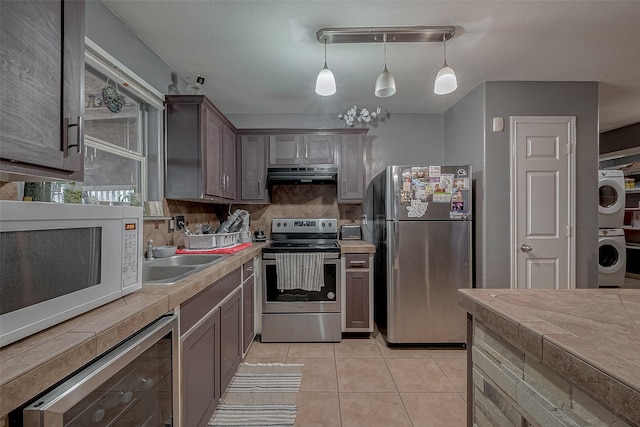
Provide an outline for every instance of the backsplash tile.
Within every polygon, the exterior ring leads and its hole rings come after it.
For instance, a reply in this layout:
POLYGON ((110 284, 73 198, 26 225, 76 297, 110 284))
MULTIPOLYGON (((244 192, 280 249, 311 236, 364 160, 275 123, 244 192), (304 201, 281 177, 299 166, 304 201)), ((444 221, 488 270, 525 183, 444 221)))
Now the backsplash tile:
MULTIPOLYGON (((190 202, 175 200, 164 200, 164 215, 173 217, 180 215, 184 215, 187 226, 193 231, 196 224, 209 224, 213 230, 219 225, 221 219, 225 219, 229 213, 239 209, 247 210, 251 216, 250 228, 252 233, 261 228, 269 238, 271 234, 271 222, 273 218, 312 217, 338 218, 338 225, 347 224, 361 224, 362 206, 358 204, 337 204, 336 185, 306 185, 275 185, 272 189, 272 204, 217 204, 190 202)), ((144 226, 144 242, 151 238, 154 242, 154 246, 169 245, 184 246, 182 233, 176 231, 169 234, 166 220, 151 221, 147 220, 144 226)))

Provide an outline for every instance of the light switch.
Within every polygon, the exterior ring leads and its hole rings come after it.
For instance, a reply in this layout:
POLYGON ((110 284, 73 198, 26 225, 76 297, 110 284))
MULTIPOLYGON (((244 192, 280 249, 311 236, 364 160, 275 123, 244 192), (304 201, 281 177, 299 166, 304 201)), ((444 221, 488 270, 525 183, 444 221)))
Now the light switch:
POLYGON ((494 117, 493 120, 493 132, 497 132, 496 133, 505 131, 504 130, 504 119, 501 117, 494 117))

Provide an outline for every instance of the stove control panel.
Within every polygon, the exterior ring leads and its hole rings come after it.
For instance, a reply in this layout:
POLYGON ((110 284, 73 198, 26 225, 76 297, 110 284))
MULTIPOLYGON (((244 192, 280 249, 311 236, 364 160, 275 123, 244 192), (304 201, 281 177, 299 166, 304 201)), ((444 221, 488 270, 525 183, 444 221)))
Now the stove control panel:
POLYGON ((333 218, 330 219, 324 218, 311 219, 307 218, 294 218, 282 219, 272 219, 272 233, 337 233, 337 219, 333 218))

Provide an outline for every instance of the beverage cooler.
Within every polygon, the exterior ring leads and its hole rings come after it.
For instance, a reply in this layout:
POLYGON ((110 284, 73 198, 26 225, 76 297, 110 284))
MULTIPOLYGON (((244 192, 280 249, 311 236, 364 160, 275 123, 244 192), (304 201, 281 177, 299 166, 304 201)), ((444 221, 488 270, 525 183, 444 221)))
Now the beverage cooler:
POLYGON ((143 426, 166 427, 176 425, 178 398, 178 316, 172 315, 163 317, 86 366, 54 389, 30 403, 22 412, 24 427, 93 426, 143 426))

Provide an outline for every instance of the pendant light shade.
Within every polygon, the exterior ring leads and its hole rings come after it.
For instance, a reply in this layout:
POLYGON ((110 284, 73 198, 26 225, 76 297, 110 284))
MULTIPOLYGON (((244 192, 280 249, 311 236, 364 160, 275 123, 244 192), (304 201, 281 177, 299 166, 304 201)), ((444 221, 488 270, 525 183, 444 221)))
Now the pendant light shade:
POLYGON ((442 68, 438 72, 435 80, 434 89, 434 93, 439 95, 443 95, 451 93, 457 89, 457 80, 456 75, 453 69, 449 67, 446 61, 446 39, 447 38, 443 37, 444 51, 444 63, 442 68))
POLYGON ((383 71, 379 74, 376 80, 375 89, 375 96, 380 97, 390 97, 396 93, 396 85, 395 80, 392 74, 388 71, 386 63, 386 33, 383 37, 384 45, 384 67, 383 71))
POLYGON ((456 76, 454 70, 450 67, 445 62, 443 67, 439 71, 437 74, 434 87, 434 93, 439 95, 443 95, 451 93, 457 89, 457 81, 456 76))
POLYGON ((325 50, 325 58, 324 67, 318 74, 316 82, 315 92, 319 95, 324 96, 328 96, 332 95, 336 93, 336 85, 334 76, 331 70, 327 67, 326 58, 326 40, 324 44, 325 50))

